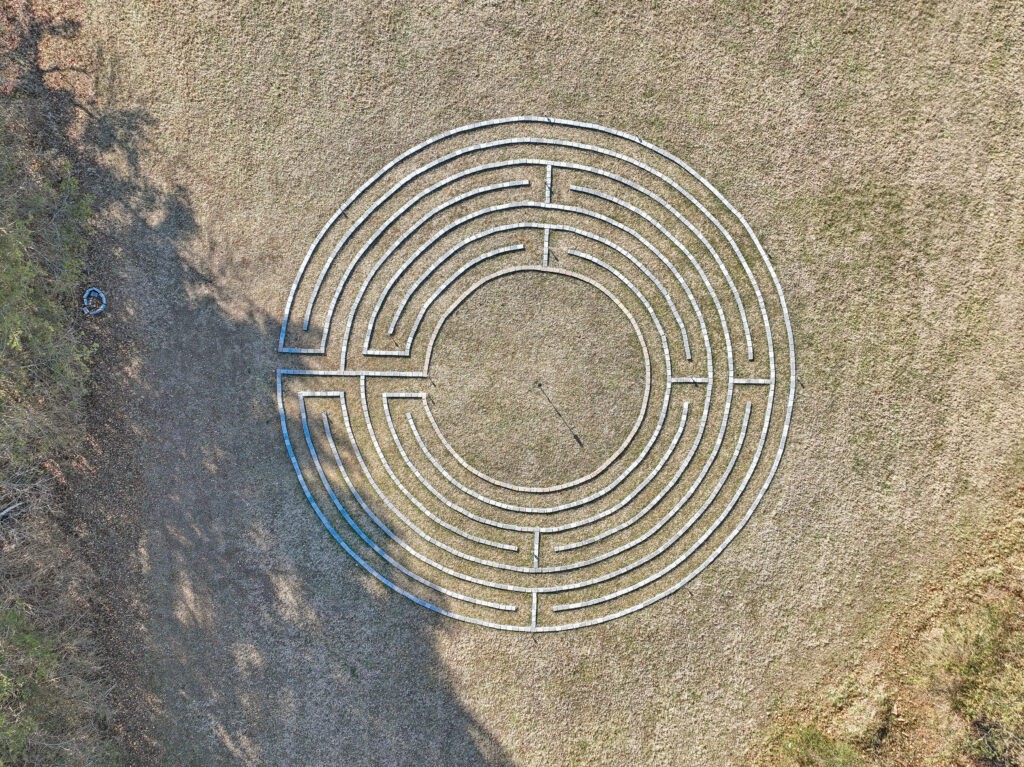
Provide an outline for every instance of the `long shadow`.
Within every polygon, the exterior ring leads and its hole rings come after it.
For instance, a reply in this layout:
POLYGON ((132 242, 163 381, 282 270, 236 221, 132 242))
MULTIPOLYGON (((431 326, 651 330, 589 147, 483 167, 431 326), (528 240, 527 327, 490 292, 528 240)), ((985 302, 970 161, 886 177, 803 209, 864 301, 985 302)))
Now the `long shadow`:
POLYGON ((439 620, 401 598, 378 592, 325 534, 297 486, 281 441, 274 402, 276 319, 234 297, 228 310, 219 293, 224 275, 206 270, 190 250, 203 236, 186 188, 165 188, 146 176, 147 133, 156 126, 144 109, 117 109, 100 104, 89 94, 90 66, 61 53, 82 40, 76 19, 49 18, 24 9, 6 11, 14 39, 3 58, 4 98, 17 105, 28 136, 65 158, 94 201, 96 230, 88 257, 87 279, 107 292, 109 309, 97 318, 82 318, 83 334, 98 345, 94 366, 95 388, 87 403, 90 446, 71 482, 67 523, 79 536, 106 588, 94 608, 101 646, 111 678, 116 733, 128 764, 437 765, 510 765, 511 759, 465 710, 453 691, 431 641, 439 620))

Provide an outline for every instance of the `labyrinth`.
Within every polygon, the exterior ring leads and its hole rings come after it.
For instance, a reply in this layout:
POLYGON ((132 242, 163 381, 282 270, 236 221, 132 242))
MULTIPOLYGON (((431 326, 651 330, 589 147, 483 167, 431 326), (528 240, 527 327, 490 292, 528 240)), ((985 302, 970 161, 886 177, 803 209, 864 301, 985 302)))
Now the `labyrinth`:
POLYGON ((372 577, 424 607, 453 618, 489 627, 530 632, 558 631, 601 623, 635 612, 680 590, 709 566, 740 533, 759 505, 781 462, 793 406, 796 358, 785 299, 770 259, 743 217, 715 188, 680 159, 638 138, 595 125, 536 117, 517 117, 460 127, 410 149, 375 174, 331 217, 308 250, 287 300, 278 349, 289 361, 277 374, 278 403, 285 442, 304 494, 331 536, 372 577))

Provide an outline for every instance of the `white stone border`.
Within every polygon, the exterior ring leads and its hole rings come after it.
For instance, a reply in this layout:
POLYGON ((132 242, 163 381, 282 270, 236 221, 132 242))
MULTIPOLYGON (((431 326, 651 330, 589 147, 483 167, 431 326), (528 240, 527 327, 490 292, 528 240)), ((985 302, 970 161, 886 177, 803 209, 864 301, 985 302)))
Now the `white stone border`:
MULTIPOLYGON (((408 357, 430 306, 452 285, 486 260, 522 251, 522 245, 495 249, 473 259, 436 291, 417 316, 404 349, 396 351, 370 348, 377 318, 398 278, 450 230, 495 213, 530 208, 594 218, 627 234, 660 260, 683 288, 700 325, 707 358, 707 376, 675 376, 664 330, 643 294, 629 283, 654 320, 664 349, 667 378, 662 414, 645 449, 622 476, 627 477, 641 464, 661 434, 671 392, 678 385, 705 385, 705 403, 699 433, 672 480, 638 513, 591 537, 552 548, 557 553, 585 548, 627 530, 660 503, 689 466, 703 436, 715 378, 709 337, 694 295, 672 263, 641 235, 615 220, 587 209, 551 203, 554 169, 589 172, 621 183, 666 211, 700 240, 724 276, 740 317, 749 361, 755 357, 745 304, 722 259, 698 228, 661 198, 631 180, 595 167, 529 157, 474 167, 442 180, 412 198, 375 233, 346 269, 331 299, 318 348, 285 347, 291 313, 301 279, 324 238, 346 210, 392 168, 438 142, 484 129, 505 126, 543 124, 613 136, 660 155, 708 190, 737 220, 755 246, 778 297, 788 345, 788 390, 778 450, 750 507, 710 555, 685 576, 641 602, 599 616, 570 623, 538 625, 538 594, 578 590, 617 579, 670 551, 715 502, 743 451, 753 404, 746 402, 740 433, 727 468, 695 514, 656 549, 606 573, 568 584, 525 586, 470 576, 427 557, 388 527, 356 491, 337 449, 327 412, 322 413, 323 431, 335 459, 334 465, 360 508, 391 541, 434 571, 490 589, 531 594, 531 621, 511 624, 466 615, 422 599, 392 581, 358 554, 338 533, 312 496, 289 436, 282 380, 288 375, 358 377, 364 419, 379 459, 404 496, 431 522, 467 541, 515 554, 521 547, 470 533, 436 515, 398 480, 377 440, 366 396, 366 379, 381 376, 410 381, 428 376, 432 347, 443 320, 434 327, 423 372, 348 370, 348 343, 358 307, 375 274, 405 241, 442 211, 484 195, 531 186, 527 178, 479 187, 437 206, 394 241, 361 286, 346 325, 339 371, 281 369, 278 373, 278 402, 286 446, 305 496, 332 535, 356 561, 389 587, 441 614, 485 626, 520 631, 556 631, 600 623, 629 614, 675 592, 703 571, 744 528, 776 474, 788 435, 795 392, 795 354, 789 313, 775 270, 747 222, 713 186, 678 158, 636 137, 597 125, 538 117, 518 117, 479 123, 450 131, 410 149, 371 178, 332 217, 309 249, 289 294, 279 344, 283 353, 324 355, 334 311, 351 274, 362 258, 414 204, 458 179, 504 167, 545 165, 544 203, 526 201, 485 207, 437 232, 392 278, 375 305, 361 351, 366 356, 408 357)), ((385 199, 425 173, 457 157, 486 149, 519 145, 557 146, 592 152, 624 162, 663 181, 693 204, 728 242, 755 293, 764 325, 769 366, 768 378, 738 378, 734 374, 730 334, 721 304, 697 259, 655 217, 625 201, 586 186, 570 185, 571 191, 618 206, 655 227, 690 261, 714 302, 721 323, 728 364, 726 401, 715 445, 697 479, 668 513, 635 539, 571 565, 539 566, 541 535, 579 528, 620 511, 665 468, 684 434, 690 402, 683 404, 681 421, 668 450, 648 477, 624 500, 587 519, 549 527, 502 524, 464 509, 430 486, 402 444, 390 411, 391 398, 418 398, 446 451, 466 470, 489 483, 518 492, 558 492, 596 478, 624 452, 638 430, 643 414, 623 447, 599 470, 577 482, 544 488, 528 488, 497 482, 474 469, 447 443, 433 419, 425 396, 420 393, 388 392, 381 399, 391 435, 406 465, 433 495, 477 523, 532 534, 533 567, 475 557, 449 545, 422 529, 383 493, 363 459, 350 422, 345 391, 302 391, 297 394, 305 440, 318 476, 339 513, 360 540, 398 572, 445 597, 484 609, 516 613, 516 604, 480 599, 440 585, 403 565, 361 529, 338 498, 319 459, 305 410, 308 397, 339 398, 348 436, 364 474, 389 510, 422 540, 470 563, 514 572, 539 574, 579 570, 631 550, 660 531, 701 487, 723 444, 735 386, 768 386, 768 395, 760 435, 746 474, 720 514, 687 551, 662 568, 607 594, 552 606, 552 613, 570 612, 609 603, 667 577, 709 540, 732 513, 759 464, 772 420, 777 385, 773 336, 763 296, 748 262, 732 235, 697 199, 665 174, 628 156, 590 144, 529 136, 474 144, 435 160, 407 176, 354 223, 323 265, 301 325, 306 333, 319 292, 348 240, 385 199)), ((478 502, 508 511, 554 513, 600 499, 613 488, 587 496, 583 502, 543 508, 504 504, 457 481, 430 452, 417 429, 412 411, 405 418, 422 455, 448 482, 478 502)), ((443 258, 492 233, 524 228, 543 228, 543 270, 573 276, 606 290, 588 277, 548 266, 548 243, 552 230, 584 234, 582 229, 540 222, 526 222, 468 237, 443 258)), ((687 360, 691 358, 687 330, 668 292, 642 262, 612 242, 596 238, 633 261, 667 301, 682 338, 687 360)), ((410 288, 391 320, 387 335, 393 335, 408 304, 441 263, 437 261, 410 288)), ((594 256, 571 248, 567 254, 600 265, 625 280, 623 275, 594 256)), ((649 393, 651 361, 636 320, 626 311, 644 349, 649 393)), ((522 268, 506 269, 478 284, 522 268)))

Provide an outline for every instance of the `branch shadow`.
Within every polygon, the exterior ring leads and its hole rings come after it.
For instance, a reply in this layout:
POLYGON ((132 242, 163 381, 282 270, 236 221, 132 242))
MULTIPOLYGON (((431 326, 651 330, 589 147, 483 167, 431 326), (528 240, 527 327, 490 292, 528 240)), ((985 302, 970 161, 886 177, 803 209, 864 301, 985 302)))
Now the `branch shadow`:
POLYGON ((276 321, 260 306, 222 300, 222 273, 208 270, 190 250, 203 236, 186 187, 166 188, 145 174, 148 137, 157 126, 146 110, 107 107, 94 97, 92 61, 81 50, 81 26, 76 19, 49 15, 26 6, 6 9, 9 34, 0 63, 0 96, 17 111, 24 138, 65 158, 94 204, 96 228, 86 266, 87 280, 107 291, 107 312, 81 321, 84 336, 98 345, 94 368, 95 388, 87 401, 90 442, 70 482, 67 525, 77 534, 106 588, 94 604, 100 647, 111 677, 115 732, 128 764, 216 765, 220 764, 507 765, 513 761, 459 702, 431 639, 443 620, 361 579, 356 566, 330 540, 301 494, 282 444, 274 401, 276 321))

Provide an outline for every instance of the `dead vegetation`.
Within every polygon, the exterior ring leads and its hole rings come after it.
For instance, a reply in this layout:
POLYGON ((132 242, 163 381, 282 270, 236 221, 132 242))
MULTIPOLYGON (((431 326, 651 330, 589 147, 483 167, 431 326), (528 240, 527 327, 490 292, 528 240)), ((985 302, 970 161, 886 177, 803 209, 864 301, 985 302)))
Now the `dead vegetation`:
POLYGON ((0 763, 6 767, 17 765, 116 765, 116 754, 105 733, 107 719, 105 696, 110 684, 104 685, 92 640, 91 594, 97 587, 92 571, 84 564, 73 539, 61 530, 59 509, 51 492, 42 488, 28 495, 25 513, 0 525, 0 763))
POLYGON ((117 763, 115 753, 105 736, 104 685, 92 640, 91 595, 98 589, 95 577, 83 559, 62 508, 63 473, 83 439, 81 401, 87 389, 89 349, 75 323, 83 259, 89 233, 90 199, 81 192, 67 158, 43 142, 39 124, 43 102, 22 87, 27 63, 21 55, 24 38, 40 32, 37 19, 25 9, 4 5, 0 68, 0 765, 104 765, 117 763))

